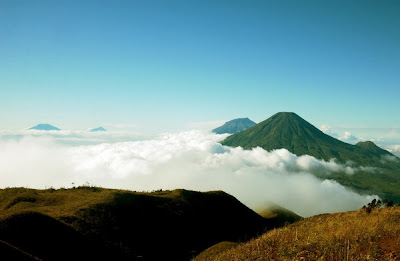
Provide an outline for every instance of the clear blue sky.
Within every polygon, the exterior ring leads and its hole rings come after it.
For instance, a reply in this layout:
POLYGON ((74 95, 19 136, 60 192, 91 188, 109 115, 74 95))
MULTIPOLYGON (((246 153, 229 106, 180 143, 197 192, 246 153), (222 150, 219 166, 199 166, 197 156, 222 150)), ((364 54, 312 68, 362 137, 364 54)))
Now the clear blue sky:
POLYGON ((261 121, 279 111, 293 111, 316 125, 323 124, 358 127, 400 127, 400 1, 222 1, 122 1, 24 0, 0 0, 0 129, 20 129, 44 122, 64 128, 86 128, 106 124, 121 124, 179 126, 189 122, 224 120, 247 116, 256 121, 261 121))

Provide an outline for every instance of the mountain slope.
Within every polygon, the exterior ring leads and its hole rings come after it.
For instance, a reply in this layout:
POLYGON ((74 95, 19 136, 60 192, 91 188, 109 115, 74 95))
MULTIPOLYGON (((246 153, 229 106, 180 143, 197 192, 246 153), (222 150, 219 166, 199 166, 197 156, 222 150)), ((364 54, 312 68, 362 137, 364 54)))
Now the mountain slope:
POLYGON ((35 126, 34 126, 28 129, 31 130, 42 130, 46 131, 55 130, 60 130, 60 129, 52 125, 48 124, 39 124, 35 126))
MULTIPOLYGON (((93 245, 105 250, 102 256, 107 256, 117 249, 114 260, 122 260, 126 257, 132 260, 187 260, 195 254, 221 241, 240 241, 249 239, 276 225, 263 218, 231 196, 221 191, 203 192, 205 193, 184 190, 160 191, 144 193, 88 187, 70 189, 48 190, 37 190, 20 188, 0 189, 0 239, 42 259, 57 260, 57 253, 62 253, 67 248, 80 249, 72 244, 77 241, 81 245, 93 245), (68 238, 67 243, 51 245, 61 241, 68 238), (50 250, 46 251, 46 246, 51 246, 50 250), (111 246, 108 250, 104 246, 111 246)), ((86 260, 92 260, 86 251, 86 260)))
POLYGON ((348 175, 344 173, 333 173, 328 177, 322 174, 316 174, 318 177, 334 179, 343 185, 362 193, 375 194, 387 199, 400 200, 400 192, 397 187, 400 187, 400 160, 392 154, 385 150, 381 149, 371 142, 365 142, 354 145, 345 143, 325 134, 321 131, 294 113, 286 112, 282 112, 274 115, 268 119, 248 129, 228 137, 220 143, 224 145, 236 147, 240 146, 246 149, 261 147, 268 151, 283 148, 299 156, 304 155, 311 155, 318 159, 327 161, 333 159, 342 164, 349 164, 350 161, 353 167, 362 167, 353 175, 348 175))
POLYGON ((257 124, 248 118, 239 118, 227 122, 223 125, 219 127, 212 130, 212 132, 219 134, 226 134, 224 133, 232 134, 240 132, 253 126, 257 124))
POLYGON ((299 156, 304 155, 310 155, 316 158, 328 161, 333 158, 343 163, 349 160, 362 164, 370 162, 372 157, 375 160, 380 160, 381 154, 370 150, 367 156, 364 147, 351 145, 338 140, 324 133, 294 113, 288 112, 280 112, 253 127, 228 137, 221 144, 233 147, 240 146, 247 150, 256 147, 261 147, 268 151, 276 149, 284 148, 299 156))
POLYGON ((223 248, 214 248, 214 251, 205 251, 193 260, 196 261, 216 260, 225 261, 270 260, 397 260, 400 256, 400 207, 386 207, 388 208, 376 209, 368 214, 364 209, 352 212, 319 215, 302 220, 286 227, 272 230, 255 239, 237 246, 233 245, 223 248))

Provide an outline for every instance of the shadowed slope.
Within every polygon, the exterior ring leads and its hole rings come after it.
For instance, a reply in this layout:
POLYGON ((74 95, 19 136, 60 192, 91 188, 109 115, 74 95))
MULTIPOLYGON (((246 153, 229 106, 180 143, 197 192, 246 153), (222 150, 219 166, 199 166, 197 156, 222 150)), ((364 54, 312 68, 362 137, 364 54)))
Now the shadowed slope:
MULTIPOLYGON (((46 260, 109 260, 114 259, 125 260, 119 252, 108 247, 100 241, 95 241, 84 236, 71 227, 51 217, 35 212, 25 212, 13 215, 1 220, 0 221, 0 239, 41 259, 46 260)), ((0 257, 3 261, 3 254, 7 253, 0 253, 0 257)))
POLYGON ((0 240, 0 259, 3 261, 16 261, 14 260, 23 261, 39 261, 42 259, 37 258, 26 252, 4 241, 0 240))
MULTIPOLYGON (((95 245, 106 252, 100 255, 105 257, 114 250, 119 251, 112 260, 122 260, 126 256, 133 260, 186 260, 212 245, 222 241, 242 241, 253 237, 276 225, 272 222, 263 218, 231 196, 221 191, 205 192, 204 193, 184 190, 160 191, 145 193, 87 187, 73 189, 45 190, 38 190, 19 188, 0 190, 0 239, 36 256, 50 260, 60 260, 54 257, 59 253, 65 251, 64 247, 80 250, 79 245, 95 245)), ((83 251, 81 255, 89 260, 97 260, 83 251)), ((72 257, 65 254, 65 258, 72 257)))

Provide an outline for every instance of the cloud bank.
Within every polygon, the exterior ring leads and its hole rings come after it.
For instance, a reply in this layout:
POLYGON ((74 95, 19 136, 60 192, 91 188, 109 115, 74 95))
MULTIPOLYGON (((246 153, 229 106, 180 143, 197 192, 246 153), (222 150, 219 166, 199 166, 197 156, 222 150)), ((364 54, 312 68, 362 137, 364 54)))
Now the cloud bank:
POLYGON ((114 131, 96 132, 92 132, 88 130, 84 131, 70 130, 53 130, 49 131, 39 130, 0 130, 0 141, 20 139, 28 137, 51 138, 57 143, 77 146, 78 145, 88 145, 104 143, 109 143, 126 141, 139 140, 152 137, 154 137, 150 135, 144 135, 138 132, 128 131, 124 130, 114 131))
POLYGON ((384 148, 386 149, 392 153, 393 154, 399 157, 400 157, 400 145, 398 144, 394 145, 389 145, 384 148))
POLYGON ((328 212, 346 211, 356 209, 369 202, 376 196, 362 196, 347 189, 334 181, 317 179, 312 173, 323 173, 327 175, 334 172, 344 172, 352 175, 357 169, 337 164, 333 161, 327 162, 318 160, 310 156, 297 156, 284 149, 268 152, 260 148, 248 150, 223 146, 217 142, 228 136, 199 131, 190 131, 163 135, 153 139, 136 141, 74 146, 57 143, 54 137, 46 136, 25 136, 19 139, 0 140, 0 183, 2 187, 13 186, 24 186, 37 188, 69 186, 73 183, 77 185, 87 183, 99 186, 144 191, 159 189, 172 189, 181 188, 204 191, 213 190, 223 190, 233 195, 250 207, 259 208, 266 201, 272 201, 305 216, 328 212))

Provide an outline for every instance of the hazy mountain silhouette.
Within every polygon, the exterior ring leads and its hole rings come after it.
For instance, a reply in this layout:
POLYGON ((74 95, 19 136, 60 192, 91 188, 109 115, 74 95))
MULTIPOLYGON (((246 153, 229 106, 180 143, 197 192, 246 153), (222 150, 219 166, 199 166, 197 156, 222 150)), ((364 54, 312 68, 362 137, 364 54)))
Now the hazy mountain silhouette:
POLYGON ((248 118, 239 118, 227 122, 223 125, 219 127, 212 130, 212 132, 219 134, 226 134, 224 133, 232 134, 240 132, 249 128, 257 124, 248 118))
POLYGON ((100 126, 100 127, 95 128, 90 130, 90 132, 95 132, 108 131, 106 129, 100 126))
POLYGON ((47 131, 54 130, 60 130, 60 129, 52 125, 48 124, 39 124, 35 126, 34 126, 28 129, 31 130, 43 130, 47 131))

